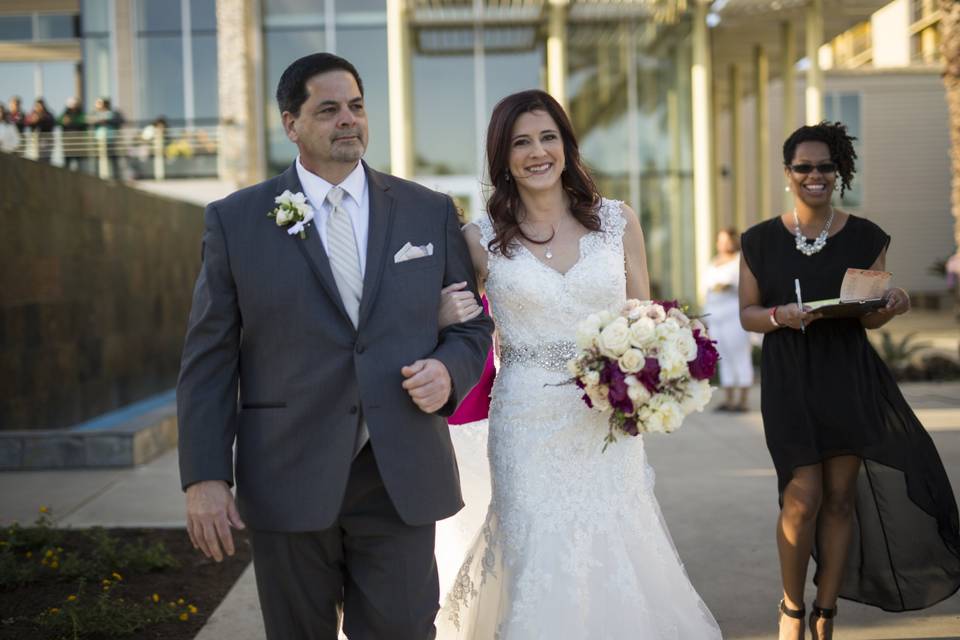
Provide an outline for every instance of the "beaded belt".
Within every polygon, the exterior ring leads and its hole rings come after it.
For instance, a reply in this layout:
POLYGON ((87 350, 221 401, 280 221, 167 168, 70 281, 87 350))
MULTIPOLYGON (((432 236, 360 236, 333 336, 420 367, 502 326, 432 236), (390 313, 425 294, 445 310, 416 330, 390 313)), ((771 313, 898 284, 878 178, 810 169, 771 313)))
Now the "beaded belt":
POLYGON ((566 365, 568 361, 576 356, 578 352, 575 342, 550 342, 537 345, 500 345, 500 361, 502 365, 519 365, 534 366, 548 370, 561 371, 566 371, 566 365))

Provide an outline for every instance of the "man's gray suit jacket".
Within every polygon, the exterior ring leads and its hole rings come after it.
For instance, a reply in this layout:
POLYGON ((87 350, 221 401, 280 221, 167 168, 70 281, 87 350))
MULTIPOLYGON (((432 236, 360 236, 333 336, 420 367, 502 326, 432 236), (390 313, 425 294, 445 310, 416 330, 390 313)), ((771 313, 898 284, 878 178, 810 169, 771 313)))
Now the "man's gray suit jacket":
POLYGON ((374 171, 364 164, 368 182, 370 218, 368 248, 358 326, 355 330, 345 310, 315 225, 308 226, 305 239, 289 234, 266 215, 284 190, 303 191, 294 165, 276 177, 210 204, 206 209, 202 267, 196 283, 177 387, 180 471, 183 488, 202 480, 234 481, 233 444, 238 505, 245 524, 255 529, 279 531, 316 531, 330 527, 337 518, 349 474, 360 418, 365 419, 383 482, 401 518, 410 525, 424 525, 452 515, 462 507, 457 465, 445 419, 479 379, 491 341, 492 322, 487 315, 440 330, 437 325, 441 287, 464 280, 477 292, 473 268, 451 198, 413 183, 374 171), (445 407, 432 416, 419 410, 402 386, 401 368, 425 357, 440 360, 450 373, 454 393, 445 407), (395 264, 393 256, 407 243, 433 246, 433 255, 395 264))

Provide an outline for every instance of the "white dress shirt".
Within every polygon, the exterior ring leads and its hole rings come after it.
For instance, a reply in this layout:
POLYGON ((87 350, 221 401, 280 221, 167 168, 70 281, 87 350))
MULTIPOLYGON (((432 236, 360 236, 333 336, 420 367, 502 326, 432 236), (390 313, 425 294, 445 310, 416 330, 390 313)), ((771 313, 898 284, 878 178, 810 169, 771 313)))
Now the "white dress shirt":
POLYGON ((350 215, 358 251, 361 275, 365 274, 365 266, 367 254, 369 223, 369 195, 366 176, 362 163, 358 162, 356 167, 339 185, 335 185, 312 173, 303 166, 298 155, 296 162, 296 169, 305 195, 315 214, 314 221, 325 251, 329 255, 327 235, 327 224, 332 207, 326 200, 329 190, 335 186, 339 186, 346 194, 341 203, 341 207, 350 215))

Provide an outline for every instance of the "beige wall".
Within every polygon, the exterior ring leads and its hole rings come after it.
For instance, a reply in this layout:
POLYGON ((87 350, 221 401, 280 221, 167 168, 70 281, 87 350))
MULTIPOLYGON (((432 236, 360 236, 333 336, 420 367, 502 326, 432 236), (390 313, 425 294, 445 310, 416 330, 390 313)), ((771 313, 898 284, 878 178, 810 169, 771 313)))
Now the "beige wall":
MULTIPOLYGON (((944 90, 939 74, 934 71, 902 69, 865 72, 829 72, 826 77, 826 92, 860 93, 862 138, 857 178, 863 184, 863 205, 852 212, 875 221, 893 237, 888 258, 888 269, 894 273, 895 284, 914 292, 938 292, 944 289, 944 279, 926 273, 934 259, 946 257, 954 250, 950 201, 949 131, 944 90)), ((783 141, 782 86, 774 81, 770 89, 771 198, 766 210, 758 212, 754 203, 757 175, 751 125, 755 120, 753 97, 747 97, 740 105, 746 139, 744 144, 747 218, 751 223, 784 212, 781 145, 783 141)), ((720 179, 718 190, 719 220, 731 220, 731 177, 720 179)), ((719 163, 729 165, 729 136, 719 135, 719 163)), ((718 118, 718 126, 725 130, 729 127, 729 116, 725 113, 718 118)), ((798 120, 803 118, 803 105, 798 100, 798 120)), ((802 81, 798 86, 797 95, 803 96, 802 81)))

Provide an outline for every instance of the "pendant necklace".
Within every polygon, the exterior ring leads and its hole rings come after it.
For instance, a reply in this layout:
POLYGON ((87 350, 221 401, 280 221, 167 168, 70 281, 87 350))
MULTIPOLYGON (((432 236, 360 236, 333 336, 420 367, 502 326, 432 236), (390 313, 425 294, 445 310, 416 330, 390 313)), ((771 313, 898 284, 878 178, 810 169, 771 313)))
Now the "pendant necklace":
POLYGON ((563 219, 561 219, 559 224, 554 228, 552 224, 551 227, 553 229, 554 233, 550 241, 545 244, 545 252, 544 257, 548 260, 552 259, 553 255, 550 244, 556 237, 563 223, 563 219))
POLYGON ((796 249, 805 255, 810 256, 821 251, 825 246, 827 242, 830 227, 834 218, 834 208, 831 206, 828 219, 823 229, 813 242, 812 244, 808 243, 800 228, 800 224, 796 208, 793 211, 795 226, 794 232, 796 249))

